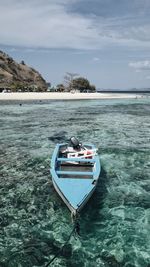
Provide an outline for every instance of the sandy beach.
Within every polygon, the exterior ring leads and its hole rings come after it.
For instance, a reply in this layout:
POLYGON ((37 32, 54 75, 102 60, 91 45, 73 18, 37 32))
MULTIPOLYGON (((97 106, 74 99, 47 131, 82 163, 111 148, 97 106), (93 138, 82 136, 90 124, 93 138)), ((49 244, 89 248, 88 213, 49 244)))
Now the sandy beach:
POLYGON ((10 100, 8 101, 15 100, 58 100, 76 100, 99 99, 131 99, 144 97, 142 95, 127 93, 84 93, 50 93, 46 92, 42 93, 33 92, 27 93, 0 93, 0 100, 10 100))

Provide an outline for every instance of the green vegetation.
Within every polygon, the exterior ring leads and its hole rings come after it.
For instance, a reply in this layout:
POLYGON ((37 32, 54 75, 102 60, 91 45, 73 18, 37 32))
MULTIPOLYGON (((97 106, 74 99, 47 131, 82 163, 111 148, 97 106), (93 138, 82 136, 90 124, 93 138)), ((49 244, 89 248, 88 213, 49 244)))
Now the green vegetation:
POLYGON ((20 64, 25 65, 25 62, 22 60, 20 64))
POLYGON ((60 92, 70 92, 74 91, 83 92, 95 92, 96 90, 95 86, 90 84, 89 80, 83 77, 73 78, 78 75, 77 74, 69 73, 67 73, 64 78, 64 81, 66 85, 62 84, 58 84, 56 87, 55 91, 60 92))
POLYGON ((4 74, 0 74, 0 80, 1 80, 5 77, 4 74))
POLYGON ((1 51, 0 52, 0 91, 7 90, 14 92, 70 92, 95 92, 96 90, 95 86, 90 84, 89 80, 83 77, 80 77, 79 74, 75 73, 67 72, 66 73, 64 77, 64 82, 59 84, 55 87, 51 87, 51 83, 47 83, 38 71, 37 71, 31 67, 28 66, 22 59, 20 63, 18 63, 11 57, 5 53, 1 51))
POLYGON ((11 86, 10 87, 11 91, 14 92, 43 92, 43 90, 39 87, 38 86, 33 84, 31 85, 21 82, 13 82, 11 86))
POLYGON ((95 92, 96 90, 95 86, 90 84, 90 81, 89 83, 88 79, 82 77, 78 77, 80 78, 77 78, 72 81, 72 88, 81 92, 95 92))
POLYGON ((65 86, 62 84, 58 84, 56 87, 55 91, 60 92, 64 92, 65 90, 65 86))

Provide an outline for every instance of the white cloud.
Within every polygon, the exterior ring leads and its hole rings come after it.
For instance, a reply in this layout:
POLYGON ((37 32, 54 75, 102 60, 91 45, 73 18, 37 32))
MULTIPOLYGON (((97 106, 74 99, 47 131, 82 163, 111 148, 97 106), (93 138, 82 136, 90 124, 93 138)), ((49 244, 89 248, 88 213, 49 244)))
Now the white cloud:
POLYGON ((2 27, 0 27, 0 43, 4 45, 13 45, 33 47, 56 48, 77 48, 89 49, 95 45, 99 37, 97 30, 93 28, 91 20, 77 14, 72 14, 67 12, 66 5, 69 1, 46 1, 44 2, 39 0, 35 1, 32 0, 29 4, 15 0, 7 0, 5 3, 5 1, 1 4, 1 8, 0 25, 5 25, 2 27))
POLYGON ((143 70, 150 70, 150 61, 148 60, 144 60, 146 61, 142 61, 130 62, 129 65, 130 67, 134 68, 137 72, 143 70))
POLYGON ((1 11, 0 20, 0 45, 7 45, 34 48, 63 48, 86 49, 99 49, 111 44, 116 44, 135 47, 137 46, 150 47, 150 25, 146 23, 137 22, 137 18, 127 17, 103 18, 90 15, 90 9, 89 12, 89 17, 82 13, 79 14, 69 11, 68 6, 76 2, 80 2, 80 0, 32 0, 28 1, 14 0, 0 0, 0 7, 1 11))
POLYGON ((97 57, 94 57, 93 60, 94 61, 98 61, 101 60, 97 57))

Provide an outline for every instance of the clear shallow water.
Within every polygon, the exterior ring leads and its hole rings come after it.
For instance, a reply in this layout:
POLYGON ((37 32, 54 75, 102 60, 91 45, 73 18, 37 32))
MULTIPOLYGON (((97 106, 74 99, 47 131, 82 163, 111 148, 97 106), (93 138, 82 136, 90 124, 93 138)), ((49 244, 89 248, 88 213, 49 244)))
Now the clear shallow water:
POLYGON ((23 102, 21 107, 18 102, 8 103, 0 102, 0 266, 17 267, 44 266, 57 252, 60 247, 66 240, 72 228, 70 213, 53 188, 49 171, 50 158, 56 143, 63 141, 74 135, 84 142, 93 142, 98 148, 102 166, 101 176, 97 190, 83 211, 80 219, 81 235, 79 239, 72 238, 59 257, 53 262, 52 266, 76 267, 150 267, 150 117, 150 100, 125 100, 79 101, 23 102))

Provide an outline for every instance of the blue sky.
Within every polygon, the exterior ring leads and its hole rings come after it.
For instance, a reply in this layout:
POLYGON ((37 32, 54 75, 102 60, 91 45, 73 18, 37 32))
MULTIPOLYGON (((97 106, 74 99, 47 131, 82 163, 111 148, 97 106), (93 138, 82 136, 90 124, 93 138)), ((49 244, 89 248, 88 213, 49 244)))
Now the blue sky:
POLYGON ((91 83, 96 85, 97 88, 115 88, 122 89, 135 87, 140 88, 150 87, 150 0, 43 0, 0 0, 0 8, 1 12, 0 21, 0 49, 6 52, 19 62, 22 60, 27 64, 37 69, 47 81, 50 81, 54 85, 63 82, 63 78, 66 72, 78 73, 79 75, 89 79, 91 83))

